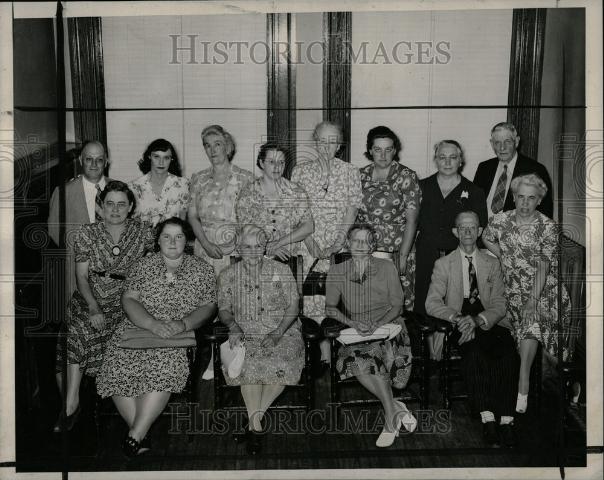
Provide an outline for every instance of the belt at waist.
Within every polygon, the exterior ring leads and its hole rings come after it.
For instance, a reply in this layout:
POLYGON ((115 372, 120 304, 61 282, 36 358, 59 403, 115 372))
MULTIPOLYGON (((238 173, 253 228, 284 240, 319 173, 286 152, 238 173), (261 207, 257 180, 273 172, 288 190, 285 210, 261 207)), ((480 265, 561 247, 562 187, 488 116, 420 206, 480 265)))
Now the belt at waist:
POLYGON ((90 271, 90 273, 102 277, 108 277, 117 280, 121 280, 123 281, 127 278, 125 277, 127 276, 114 273, 109 273, 104 271, 98 272, 100 271, 90 271))

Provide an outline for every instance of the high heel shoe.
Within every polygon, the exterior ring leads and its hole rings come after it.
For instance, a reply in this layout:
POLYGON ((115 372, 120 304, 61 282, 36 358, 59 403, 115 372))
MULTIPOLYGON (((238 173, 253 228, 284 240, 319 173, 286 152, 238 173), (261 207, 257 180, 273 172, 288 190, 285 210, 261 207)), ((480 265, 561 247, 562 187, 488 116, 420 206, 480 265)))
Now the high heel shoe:
POLYGON ((403 421, 403 416, 398 415, 397 418, 397 423, 394 431, 388 433, 385 429, 386 427, 385 425, 383 429, 376 441, 376 446, 382 448, 391 446, 394 442, 395 438, 398 437, 400 429, 402 425, 403 421))
POLYGON ((53 429, 53 433, 59 433, 63 431, 63 427, 67 431, 71 431, 78 419, 81 411, 80 404, 76 409, 71 415, 65 416, 63 410, 61 413, 53 429))
POLYGON ((147 452, 152 448, 150 442, 146 437, 140 441, 138 441, 131 436, 127 435, 123 442, 122 447, 123 452, 128 458, 132 458, 136 456, 141 455, 147 452))
POLYGON ((411 433, 415 431, 417 427, 417 419, 413 416, 404 403, 400 401, 395 401, 406 413, 401 416, 401 421, 402 425, 404 425, 406 430, 411 433))

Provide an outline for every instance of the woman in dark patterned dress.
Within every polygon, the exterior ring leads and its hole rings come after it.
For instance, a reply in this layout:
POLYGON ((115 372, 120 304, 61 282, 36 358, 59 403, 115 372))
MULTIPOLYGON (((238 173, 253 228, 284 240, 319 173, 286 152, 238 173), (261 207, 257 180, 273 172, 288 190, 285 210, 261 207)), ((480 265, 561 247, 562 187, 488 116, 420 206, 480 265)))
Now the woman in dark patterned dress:
POLYGON ((406 310, 413 310, 414 301, 415 259, 414 243, 421 200, 421 191, 416 173, 399 162, 399 154, 402 148, 401 140, 389 127, 379 126, 368 131, 365 156, 374 163, 360 169, 363 194, 363 204, 359 210, 357 218, 358 223, 373 225, 377 235, 377 248, 373 255, 382 258, 386 258, 398 263, 403 289, 406 310))
POLYGON ((129 431, 124 444, 124 452, 130 456, 140 454, 149 447, 144 441, 150 427, 166 406, 172 392, 181 392, 185 386, 189 372, 185 347, 127 349, 119 346, 124 331, 133 325, 150 331, 158 337, 165 338, 195 329, 215 315, 215 280, 213 268, 200 258, 184 254, 189 226, 182 220, 174 216, 158 225, 156 241, 160 251, 142 259, 131 268, 125 285, 122 303, 126 314, 109 341, 97 382, 98 393, 103 397, 111 396, 119 412, 128 425, 129 431))
POLYGON ((402 425, 411 432, 416 428, 417 422, 404 403, 394 400, 391 386, 401 389, 407 385, 411 371, 411 346, 404 320, 401 316, 403 309, 403 293, 397 270, 392 261, 373 257, 372 253, 377 244, 376 233, 370 225, 354 225, 348 233, 348 245, 352 256, 350 260, 331 266, 326 283, 326 315, 356 330, 362 336, 369 335, 382 325, 394 322, 403 328, 394 338, 342 346, 338 352, 337 371, 343 379, 354 376, 366 389, 378 398, 384 407, 385 419, 384 429, 376 441, 377 447, 386 447, 392 444, 402 425), (339 302, 343 302, 345 314, 338 309, 339 302))
POLYGON ((512 180, 510 187, 513 193, 516 209, 493 215, 483 234, 483 241, 489 250, 501 259, 508 303, 508 315, 512 324, 521 360, 516 411, 523 414, 526 410, 531 368, 539 343, 542 344, 543 351, 553 362, 557 361, 558 349, 563 348, 562 357, 565 361, 568 356, 567 346, 559 340, 566 338, 571 306, 568 294, 563 285, 558 285, 558 243, 559 229, 556 223, 536 209, 547 192, 547 185, 537 174, 520 175, 512 180), (558 288, 562 288, 561 312, 558 308, 558 288))
POLYGON ((228 385, 240 385, 249 420, 249 428, 246 433, 248 453, 257 454, 261 449, 259 433, 262 429, 261 421, 266 411, 283 391, 286 385, 294 385, 298 383, 304 364, 304 346, 297 319, 299 298, 295 280, 288 266, 262 255, 268 239, 263 229, 252 225, 242 227, 238 248, 242 260, 222 271, 218 280, 218 303, 220 320, 229 328, 231 345, 235 345, 243 338, 246 351, 241 375, 231 379, 225 369, 224 375, 228 385))
POLYGON ((66 318, 67 342, 67 388, 63 390, 62 371, 64 356, 63 341, 59 338, 56 367, 59 389, 66 394, 66 410, 55 426, 55 431, 60 431, 63 424, 68 430, 74 425, 79 413, 79 389, 83 373, 94 378, 99 370, 106 342, 121 319, 122 311, 120 300, 126 275, 132 265, 153 247, 153 232, 150 227, 136 220, 128 218, 135 205, 134 195, 124 182, 110 181, 100 195, 104 220, 81 226, 75 235, 74 242, 77 287, 68 306, 66 318))

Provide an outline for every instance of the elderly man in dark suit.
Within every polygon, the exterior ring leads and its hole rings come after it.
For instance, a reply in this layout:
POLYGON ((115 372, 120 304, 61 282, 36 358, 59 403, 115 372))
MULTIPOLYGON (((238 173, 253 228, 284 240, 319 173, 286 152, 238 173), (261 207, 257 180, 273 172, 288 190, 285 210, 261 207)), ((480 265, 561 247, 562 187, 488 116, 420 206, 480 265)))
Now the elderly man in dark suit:
MULTIPOLYGON (((68 252, 72 251, 74 232, 83 224, 102 220, 102 206, 100 200, 100 193, 111 179, 104 176, 104 171, 108 163, 105 147, 99 141, 88 141, 83 146, 79 158, 83 174, 69 181, 65 186, 65 242, 68 252)), ((51 238, 56 245, 60 245, 59 198, 59 187, 56 187, 51 197, 49 209, 48 224, 48 231, 51 238)), ((75 288, 75 266, 72 253, 67 255, 65 301, 67 302, 75 288)))
POLYGON ((461 355, 461 370, 467 386, 470 404, 481 417, 485 441, 490 445, 515 446, 516 440, 513 425, 516 397, 519 359, 512 333, 512 327, 506 316, 507 301, 504 296, 505 290, 499 259, 478 250, 476 243, 482 232, 477 213, 465 210, 457 215, 452 233, 459 239, 459 247, 448 255, 436 261, 425 305, 428 315, 456 324, 450 341, 457 341, 461 355), (496 414, 500 417, 499 429, 496 424, 496 414))
POLYGON ((511 123, 501 122, 492 127, 490 143, 497 157, 481 162, 478 166, 475 174, 473 183, 483 190, 487 199, 488 215, 490 219, 496 212, 513 210, 515 206, 512 193, 510 189, 511 180, 520 175, 534 173, 543 179, 547 186, 547 194, 537 208, 540 212, 551 218, 553 217, 552 185, 550 177, 545 167, 536 161, 523 155, 517 150, 520 140, 515 127, 511 123))

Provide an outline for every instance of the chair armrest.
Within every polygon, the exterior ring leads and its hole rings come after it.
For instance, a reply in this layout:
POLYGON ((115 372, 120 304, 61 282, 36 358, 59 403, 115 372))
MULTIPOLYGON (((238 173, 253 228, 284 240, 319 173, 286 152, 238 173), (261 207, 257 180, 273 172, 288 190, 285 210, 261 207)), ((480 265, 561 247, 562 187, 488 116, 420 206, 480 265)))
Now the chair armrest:
POLYGON ((310 340, 314 340, 320 338, 322 334, 321 329, 318 323, 310 318, 303 315, 298 315, 302 326, 301 331, 304 338, 310 340))
POLYGON ((405 319, 405 323, 408 329, 414 329, 424 334, 434 333, 435 329, 435 325, 432 319, 434 317, 429 317, 416 312, 404 311, 403 318, 405 319))
POLYGON ((451 322, 434 317, 428 316, 429 320, 434 324, 435 331, 447 334, 451 333, 455 329, 455 325, 451 322))
POLYGON ((323 320, 321 326, 322 330, 325 337, 330 339, 339 337, 341 329, 342 330, 348 327, 334 318, 328 317, 323 320))

